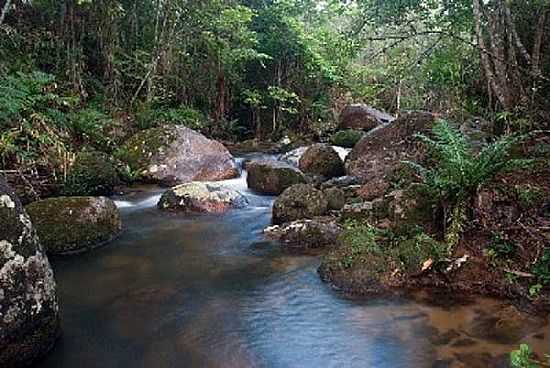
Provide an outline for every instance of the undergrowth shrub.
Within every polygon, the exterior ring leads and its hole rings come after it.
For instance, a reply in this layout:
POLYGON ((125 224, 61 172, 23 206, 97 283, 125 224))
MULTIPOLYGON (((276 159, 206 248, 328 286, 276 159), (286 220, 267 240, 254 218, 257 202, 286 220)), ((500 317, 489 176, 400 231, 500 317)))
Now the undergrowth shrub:
POLYGON ((510 153, 514 146, 527 137, 520 135, 513 135, 505 136, 494 142, 483 147, 477 154, 464 134, 444 120, 439 120, 432 129, 432 137, 420 134, 416 136, 426 144, 435 162, 429 166, 424 166, 418 163, 407 162, 417 173, 433 195, 444 209, 445 237, 450 249, 457 244, 463 231, 467 216, 467 210, 481 187, 501 172, 508 169, 526 166, 530 161, 526 160, 512 159, 510 153))
POLYGON ((537 368, 546 367, 550 366, 550 355, 545 355, 546 362, 539 361, 534 358, 534 354, 530 347, 526 344, 521 344, 518 349, 510 353, 510 364, 512 368, 537 368))
POLYGON ((77 196, 102 195, 108 196, 113 194, 114 188, 118 183, 118 177, 117 172, 111 158, 107 154, 91 150, 84 150, 77 155, 74 163, 69 170, 66 182, 62 193, 66 195, 77 196))
POLYGON ((550 285, 550 249, 545 249, 543 255, 537 262, 533 267, 533 272, 537 278, 540 283, 544 285, 550 285))
POLYGON ((40 72, 26 73, 18 73, 0 77, 0 157, 3 168, 10 168, 38 170, 44 171, 54 175, 65 170, 69 157, 70 149, 69 135, 66 128, 67 121, 66 112, 77 102, 78 98, 58 94, 55 79, 52 75, 40 72))
POLYGON ((199 130, 204 129, 207 125, 207 119, 202 113, 189 107, 182 106, 177 108, 155 108, 145 107, 136 114, 136 122, 139 129, 147 129, 156 127, 165 124, 182 125, 195 130, 199 130))
POLYGON ((108 127, 114 124, 114 122, 112 118, 104 112, 97 108, 93 107, 89 107, 75 112, 69 115, 70 127, 74 137, 84 144, 91 145, 100 150, 108 152, 115 148, 116 142, 106 131, 108 127))

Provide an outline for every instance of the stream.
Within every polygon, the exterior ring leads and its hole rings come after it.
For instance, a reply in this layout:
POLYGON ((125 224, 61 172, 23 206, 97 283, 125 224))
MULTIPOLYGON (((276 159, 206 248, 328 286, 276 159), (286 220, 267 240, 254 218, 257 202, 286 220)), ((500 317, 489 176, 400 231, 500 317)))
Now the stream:
MULTIPOLYGON (((140 368, 193 367, 471 367, 506 367, 507 353, 518 346, 471 333, 476 322, 490 315, 497 302, 483 298, 470 305, 440 307, 406 299, 350 299, 342 296, 321 281, 316 272, 319 262, 318 257, 290 254, 262 238, 262 229, 270 224, 272 197, 258 196, 247 190, 244 172, 242 177, 224 183, 246 194, 250 202, 249 208, 232 211, 222 216, 167 213, 158 211, 156 205, 162 190, 153 186, 117 199, 125 229, 120 237, 107 246, 82 255, 52 259, 62 311, 63 335, 51 353, 36 368, 136 367, 140 368)), ((550 328, 546 325, 530 330, 525 339, 536 351, 550 350, 550 328)))

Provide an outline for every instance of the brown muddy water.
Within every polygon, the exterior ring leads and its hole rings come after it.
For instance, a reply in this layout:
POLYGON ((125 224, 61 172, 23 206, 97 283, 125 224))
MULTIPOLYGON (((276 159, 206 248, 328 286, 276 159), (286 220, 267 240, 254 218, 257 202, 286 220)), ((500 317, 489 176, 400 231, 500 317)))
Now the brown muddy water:
POLYGON ((270 222, 270 212, 273 198, 254 195, 248 191, 244 177, 225 182, 249 196, 250 207, 220 216, 197 215, 187 216, 159 212, 155 206, 160 194, 159 188, 122 198, 117 201, 123 215, 124 233, 108 246, 83 255, 53 259, 63 316, 63 336, 49 356, 35 367, 44 368, 138 367, 149 368, 180 367, 455 367, 507 367, 507 353, 521 341, 530 343, 538 352, 550 351, 550 328, 545 323, 527 328, 516 341, 505 341, 491 332, 490 319, 498 303, 484 299, 465 306, 438 307, 406 299, 346 299, 321 282, 316 272, 319 261, 316 257, 292 255, 281 251, 277 244, 265 241, 260 233, 270 222))

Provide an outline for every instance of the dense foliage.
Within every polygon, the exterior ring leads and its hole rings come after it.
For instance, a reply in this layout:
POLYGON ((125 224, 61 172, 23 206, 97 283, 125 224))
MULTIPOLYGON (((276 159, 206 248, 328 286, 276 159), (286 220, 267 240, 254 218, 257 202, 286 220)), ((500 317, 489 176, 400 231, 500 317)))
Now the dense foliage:
POLYGON ((65 173, 77 154, 85 145, 109 153, 132 132, 166 123, 184 124, 221 138, 236 140, 252 138, 276 140, 288 133, 326 137, 333 129, 341 107, 350 102, 364 102, 395 113, 407 109, 425 109, 448 114, 460 119, 472 114, 496 121, 502 130, 527 130, 547 121, 550 59, 546 37, 549 32, 548 1, 489 1, 267 0, 113 0, 33 0, 0 0, 0 109, 1 139, 0 155, 4 168, 65 173))

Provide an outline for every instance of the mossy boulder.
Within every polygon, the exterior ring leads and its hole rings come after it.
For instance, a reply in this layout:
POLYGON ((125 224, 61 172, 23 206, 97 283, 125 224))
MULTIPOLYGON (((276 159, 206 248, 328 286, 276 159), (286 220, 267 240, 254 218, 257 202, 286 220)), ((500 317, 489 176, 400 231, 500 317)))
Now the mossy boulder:
POLYGON ((111 157, 101 152, 84 150, 77 155, 74 163, 71 167, 68 172, 67 180, 63 189, 64 194, 70 196, 108 196, 113 194, 115 186, 119 183, 118 175, 111 157))
POLYGON ((339 155, 331 146, 322 144, 316 144, 307 148, 303 155, 300 157, 299 164, 300 170, 307 174, 318 175, 327 178, 332 178, 342 176, 345 174, 344 162, 342 160, 339 155))
POLYGON ((289 165, 280 162, 270 161, 260 161, 247 164, 247 181, 248 187, 259 193, 271 195, 279 195, 287 188, 295 184, 305 183, 307 178, 297 169, 289 165))
POLYGON ((57 197, 31 203, 26 208, 36 228, 42 243, 49 254, 58 255, 81 253, 105 244, 115 238, 121 232, 121 220, 119 212, 113 201, 105 197, 57 197))
POLYGON ((289 248, 306 250, 311 249, 334 247, 338 244, 337 239, 343 229, 331 218, 315 218, 313 219, 302 219, 280 225, 271 226, 265 229, 264 233, 268 238, 280 241, 283 246, 289 248))
POLYGON ((141 131, 127 141, 117 152, 117 157, 129 165, 132 170, 139 172, 144 180, 169 186, 194 181, 215 181, 233 178, 239 175, 238 167, 232 155, 221 143, 207 138, 198 132, 182 126, 163 126, 141 131))
POLYGON ((331 136, 330 140, 332 145, 348 148, 353 148, 357 143, 363 136, 363 132, 357 130, 349 129, 339 131, 335 133, 331 136))
POLYGON ((0 175, 0 340, 0 367, 19 367, 28 366, 48 352, 52 348, 59 333, 59 310, 56 295, 56 286, 52 269, 29 217, 12 189, 8 187, 4 178, 0 175))
POLYGON ((245 196, 239 192, 216 183, 200 182, 192 182, 179 185, 165 192, 159 200, 158 207, 163 210, 172 210, 185 212, 223 213, 233 208, 242 208, 248 206, 248 201, 245 196))
POLYGON ((280 224, 293 221, 300 219, 309 219, 326 214, 328 207, 328 202, 323 193, 311 185, 305 184, 297 184, 286 189, 275 201, 273 205, 273 224, 280 224))
POLYGON ((346 193, 343 189, 336 187, 330 187, 322 190, 327 200, 329 210, 341 210, 345 206, 346 202, 346 193))

